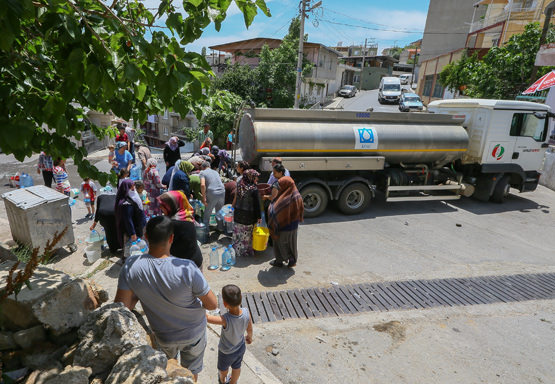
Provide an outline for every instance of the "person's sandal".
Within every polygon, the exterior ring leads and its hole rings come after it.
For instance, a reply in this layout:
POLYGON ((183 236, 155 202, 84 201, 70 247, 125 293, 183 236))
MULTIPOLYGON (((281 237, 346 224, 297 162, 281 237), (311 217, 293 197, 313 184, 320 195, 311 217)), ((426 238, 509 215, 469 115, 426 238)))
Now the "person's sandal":
POLYGON ((274 260, 270 262, 270 265, 274 267, 283 267, 283 263, 281 262, 276 261, 278 260, 274 260))
POLYGON ((296 266, 296 262, 294 260, 290 260, 288 264, 287 265, 288 268, 292 268, 296 266))

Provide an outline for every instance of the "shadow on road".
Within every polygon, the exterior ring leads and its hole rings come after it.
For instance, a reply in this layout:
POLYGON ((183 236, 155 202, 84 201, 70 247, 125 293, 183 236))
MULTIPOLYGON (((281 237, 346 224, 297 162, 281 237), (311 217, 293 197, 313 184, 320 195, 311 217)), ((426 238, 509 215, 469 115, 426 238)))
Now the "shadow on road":
POLYGON ((293 268, 281 267, 283 268, 272 267, 267 270, 260 270, 258 273, 258 280, 262 286, 267 287, 275 287, 286 284, 288 279, 295 275, 295 271, 293 268))
POLYGON ((477 215, 493 214, 512 211, 529 212, 539 210, 546 214, 550 213, 550 207, 545 205, 539 204, 532 200, 511 193, 506 200, 506 201, 500 204, 489 202, 483 202, 471 199, 463 199, 456 201, 450 203, 452 205, 477 215))

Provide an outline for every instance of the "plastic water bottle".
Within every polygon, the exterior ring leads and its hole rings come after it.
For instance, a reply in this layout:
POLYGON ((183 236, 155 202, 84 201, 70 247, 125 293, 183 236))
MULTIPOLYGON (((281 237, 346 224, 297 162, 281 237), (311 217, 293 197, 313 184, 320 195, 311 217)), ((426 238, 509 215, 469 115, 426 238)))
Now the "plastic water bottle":
POLYGON ((140 238, 137 239, 137 244, 141 252, 141 254, 145 254, 148 253, 149 249, 148 245, 146 241, 140 238))
POLYGON ((228 246, 229 257, 228 262, 228 263, 230 266, 234 266, 236 263, 236 253, 234 249, 232 244, 228 246))
POLYGON ((90 195, 87 192, 84 197, 84 203, 89 204, 91 203, 90 195))
POLYGON ((222 259, 221 271, 228 271, 231 267, 231 265, 229 265, 230 256, 227 248, 224 248, 224 250, 222 253, 221 259, 222 259))
POLYGON ((129 251, 131 257, 132 256, 138 256, 142 255, 142 252, 140 247, 137 241, 133 241, 131 244, 129 251))
POLYGON ((208 270, 215 270, 219 268, 219 261, 218 252, 216 247, 213 247, 209 257, 209 263, 208 270))
POLYGON ((76 200, 70 197, 69 199, 69 203, 68 203, 70 207, 74 205, 75 205, 76 201, 76 200))

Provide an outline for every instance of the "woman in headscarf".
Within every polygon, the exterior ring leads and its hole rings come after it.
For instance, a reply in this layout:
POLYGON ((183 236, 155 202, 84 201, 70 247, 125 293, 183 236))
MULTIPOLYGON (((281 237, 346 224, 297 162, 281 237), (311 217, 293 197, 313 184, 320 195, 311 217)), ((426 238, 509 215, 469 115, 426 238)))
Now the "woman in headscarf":
POLYGON ((170 167, 174 166, 177 160, 181 159, 181 155, 179 147, 186 145, 183 140, 179 140, 175 135, 169 139, 164 148, 163 155, 164 160, 166 165, 166 172, 170 167))
POLYGON ((190 198, 191 193, 189 176, 192 171, 195 167, 188 161, 178 160, 173 168, 168 187, 168 191, 174 191, 179 190, 183 191, 186 197, 190 198))
POLYGON ((220 151, 219 147, 215 145, 211 147, 209 155, 212 159, 211 164, 211 168, 215 170, 220 170, 218 169, 219 165, 219 159, 218 155, 220 151))
POLYGON ((160 189, 165 188, 161 183, 160 177, 157 168, 157 159, 152 158, 147 161, 147 166, 143 175, 143 181, 145 190, 150 195, 149 214, 150 216, 155 215, 160 215, 161 213, 157 197, 160 196, 160 189))
POLYGON ((268 223, 273 241, 273 246, 275 259, 270 264, 276 267, 282 267, 284 262, 288 262, 287 267, 295 267, 298 258, 297 245, 297 235, 299 223, 303 221, 304 207, 302 198, 296 187, 295 183, 291 177, 285 176, 279 179, 276 186, 277 190, 277 195, 272 201, 268 210, 269 219, 268 223))
POLYGON ((236 252, 237 256, 253 256, 254 252, 252 245, 252 233, 254 224, 258 222, 261 217, 261 212, 260 199, 256 183, 259 175, 257 171, 251 169, 244 172, 242 178, 237 187, 236 197, 234 203, 234 216, 233 245, 236 252))
POLYGON ((129 179, 124 179, 118 189, 115 201, 115 213, 117 234, 120 247, 124 249, 124 258, 127 257, 128 247, 124 246, 129 240, 134 241, 143 236, 143 230, 146 223, 146 219, 143 210, 142 200, 135 190, 134 182, 129 179))
POLYGON ((174 257, 191 260, 201 269, 203 259, 202 254, 197 242, 194 221, 194 210, 189 203, 187 198, 182 191, 170 191, 163 194, 159 197, 159 201, 163 214, 171 218, 174 224, 174 239, 169 253, 174 257))

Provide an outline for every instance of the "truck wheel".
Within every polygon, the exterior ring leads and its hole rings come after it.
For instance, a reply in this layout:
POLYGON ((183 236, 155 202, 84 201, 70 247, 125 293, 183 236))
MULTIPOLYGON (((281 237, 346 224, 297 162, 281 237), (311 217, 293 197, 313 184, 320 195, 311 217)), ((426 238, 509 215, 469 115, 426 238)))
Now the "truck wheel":
POLYGON ((494 202, 498 203, 502 203, 507 197, 509 194, 510 187, 509 182, 510 178, 509 175, 504 175, 497 183, 495 187, 492 195, 490 199, 494 202))
POLYGON ((379 96, 378 99, 379 104, 383 104, 383 101, 379 96))
POLYGON ((338 206, 341 212, 347 215, 351 215, 361 213, 369 206, 371 198, 371 193, 368 187, 361 183, 353 183, 345 188, 341 193, 340 198, 339 196, 338 206))
POLYGON ((326 191, 321 187, 314 185, 302 189, 302 191, 300 192, 303 199, 304 207, 304 216, 308 218, 316 217, 323 213, 327 206, 328 202, 328 195, 326 191))

